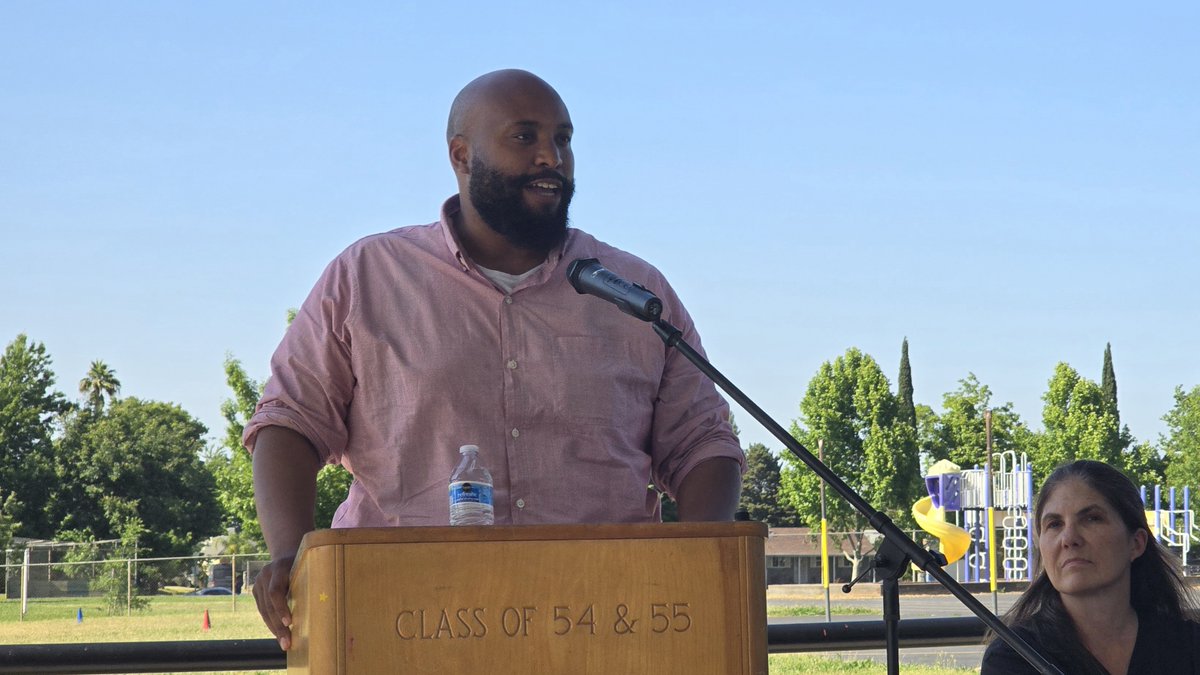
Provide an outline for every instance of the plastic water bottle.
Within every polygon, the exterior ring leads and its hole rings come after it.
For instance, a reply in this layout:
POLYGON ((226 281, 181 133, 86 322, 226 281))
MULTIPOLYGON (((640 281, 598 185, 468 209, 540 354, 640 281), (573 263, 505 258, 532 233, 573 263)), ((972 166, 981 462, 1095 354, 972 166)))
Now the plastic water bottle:
POLYGON ((490 525, 494 524, 493 489, 492 476, 478 459, 479 448, 474 445, 463 445, 460 449, 462 459, 450 478, 449 489, 450 521, 451 526, 470 525, 490 525))

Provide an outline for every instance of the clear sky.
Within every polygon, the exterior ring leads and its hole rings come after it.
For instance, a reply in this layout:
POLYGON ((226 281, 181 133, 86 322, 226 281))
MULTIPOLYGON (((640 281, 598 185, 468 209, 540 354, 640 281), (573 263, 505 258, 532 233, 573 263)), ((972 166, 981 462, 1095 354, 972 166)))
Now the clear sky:
MULTIPOLYGON (((107 361, 123 384, 122 394, 178 403, 220 435, 226 353, 262 380, 291 308, 299 305, 329 259, 362 235, 432 220, 455 187, 443 133, 449 102, 466 81, 495 68, 534 70, 558 89, 574 117, 577 188, 572 223, 659 266, 689 306, 713 363, 786 428, 818 366, 856 345, 879 360, 894 387, 902 338, 909 338, 917 402, 934 406, 971 371, 1038 429, 1044 390, 1059 360, 1098 381, 1106 342, 1112 342, 1123 419, 1138 439, 1157 440, 1175 387, 1200 385, 1199 265, 1200 241, 1200 10, 1195 3, 1006 3, 989 8, 952 3, 481 3, 2 2, 0 16, 0 343, 23 332, 48 346, 61 390, 72 396, 92 359, 107 361)), ((744 413, 737 413, 744 441, 782 447, 744 413)))

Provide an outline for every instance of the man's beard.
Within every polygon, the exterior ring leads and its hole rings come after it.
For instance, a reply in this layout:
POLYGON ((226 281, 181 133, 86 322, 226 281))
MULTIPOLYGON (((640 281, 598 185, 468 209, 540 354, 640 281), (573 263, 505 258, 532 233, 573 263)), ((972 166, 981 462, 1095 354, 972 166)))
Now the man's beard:
POLYGON ((574 190, 574 181, 551 169, 537 174, 510 176, 492 168, 476 156, 471 159, 471 177, 469 191, 471 202, 486 224, 515 247, 545 255, 565 239, 568 220, 568 209, 574 190), (549 210, 532 209, 525 201, 524 193, 527 185, 540 178, 553 179, 561 183, 560 198, 557 206, 549 210))

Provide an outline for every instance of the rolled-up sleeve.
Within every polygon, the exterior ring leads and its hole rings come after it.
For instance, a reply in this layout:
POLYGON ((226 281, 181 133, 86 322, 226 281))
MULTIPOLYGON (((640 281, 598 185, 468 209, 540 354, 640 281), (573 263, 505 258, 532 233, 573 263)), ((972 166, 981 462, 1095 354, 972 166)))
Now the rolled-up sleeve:
POLYGON ((300 433, 312 443, 323 462, 336 463, 341 461, 348 439, 346 420, 355 389, 355 372, 351 352, 352 337, 351 318, 355 310, 356 295, 354 279, 342 255, 328 266, 304 302, 271 359, 271 375, 264 388, 264 393, 243 433, 243 443, 252 453, 258 432, 266 426, 282 426, 300 433))
MULTIPOLYGON (((715 385, 676 349, 668 349, 659 391, 654 406, 651 434, 652 471, 655 483, 674 499, 686 475, 701 462, 714 458, 729 458, 738 462, 742 471, 746 470, 745 457, 729 419, 730 407, 717 391, 715 385)), ((660 295, 669 310, 663 317, 681 331, 681 338, 701 354, 705 355, 691 318, 665 280, 661 280, 660 295)))

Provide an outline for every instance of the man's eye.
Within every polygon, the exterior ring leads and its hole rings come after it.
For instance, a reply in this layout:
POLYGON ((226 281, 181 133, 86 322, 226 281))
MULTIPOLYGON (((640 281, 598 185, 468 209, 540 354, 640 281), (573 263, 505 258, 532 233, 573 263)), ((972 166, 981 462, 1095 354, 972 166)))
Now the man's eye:
POLYGON ((562 146, 566 146, 570 144, 571 140, 570 136, 563 135, 558 137, 558 143, 562 146))
POLYGON ((513 138, 520 141, 529 141, 533 139, 533 135, 529 133, 519 133, 515 134, 513 138))

